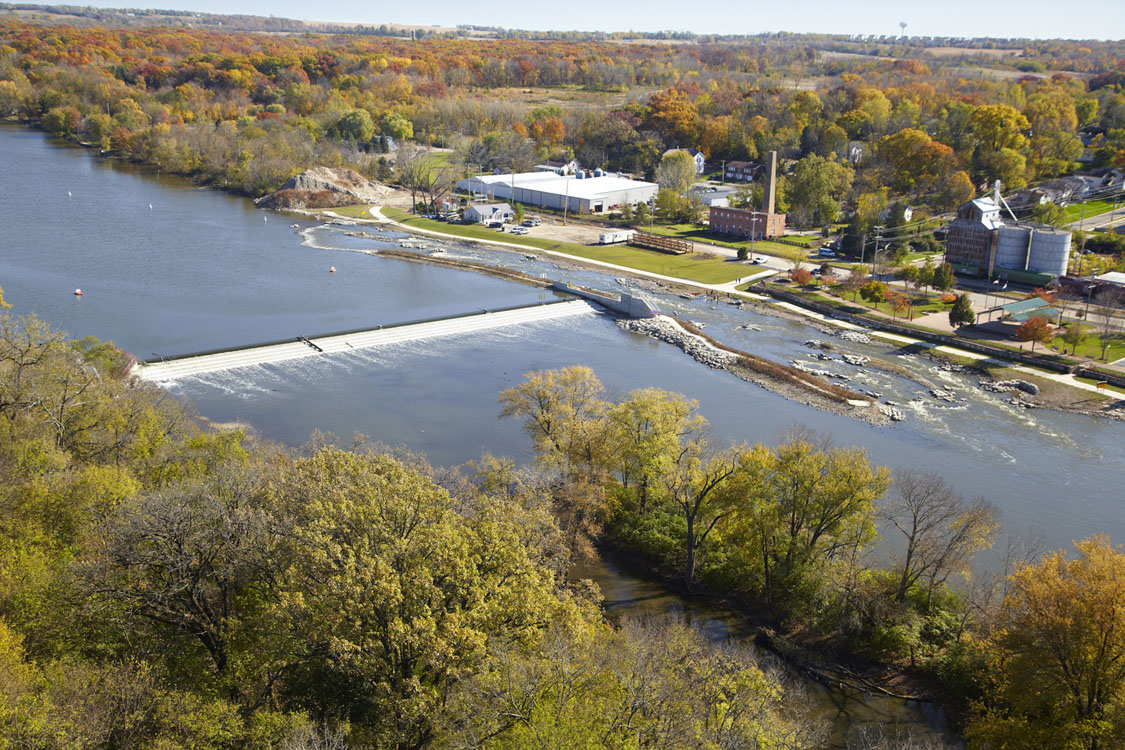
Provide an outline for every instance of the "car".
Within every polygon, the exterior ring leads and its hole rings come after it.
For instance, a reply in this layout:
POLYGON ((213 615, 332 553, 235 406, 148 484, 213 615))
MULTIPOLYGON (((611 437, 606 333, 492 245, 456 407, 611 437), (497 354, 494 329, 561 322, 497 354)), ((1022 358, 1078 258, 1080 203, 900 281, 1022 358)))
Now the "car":
POLYGON ((523 223, 524 226, 533 227, 539 226, 542 223, 540 219, 535 217, 531 217, 533 218, 526 219, 523 223))
POLYGON ((492 221, 487 224, 487 228, 495 229, 499 228, 503 231, 504 223, 500 221, 492 221))
POLYGON ((523 226, 515 226, 510 229, 510 234, 525 235, 529 233, 528 227, 523 226))

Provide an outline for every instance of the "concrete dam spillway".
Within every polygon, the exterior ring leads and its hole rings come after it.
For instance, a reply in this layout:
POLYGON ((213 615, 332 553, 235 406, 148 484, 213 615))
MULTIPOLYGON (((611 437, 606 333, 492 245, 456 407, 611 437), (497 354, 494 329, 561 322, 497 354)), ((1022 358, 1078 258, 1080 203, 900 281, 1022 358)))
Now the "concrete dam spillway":
POLYGON ((294 340, 139 362, 135 372, 139 378, 153 382, 167 382, 186 377, 250 366, 281 362, 322 355, 360 350, 436 337, 463 334, 503 327, 602 312, 598 306, 583 299, 552 302, 494 311, 485 310, 462 316, 314 337, 297 336, 294 340))

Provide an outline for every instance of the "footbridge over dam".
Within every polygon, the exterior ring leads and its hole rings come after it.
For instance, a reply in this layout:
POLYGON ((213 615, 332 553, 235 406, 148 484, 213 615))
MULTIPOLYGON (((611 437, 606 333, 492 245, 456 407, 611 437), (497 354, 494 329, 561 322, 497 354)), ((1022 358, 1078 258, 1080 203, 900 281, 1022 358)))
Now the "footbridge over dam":
POLYGON ((138 363, 134 373, 142 379, 154 382, 164 382, 197 375, 256 365, 282 362, 328 354, 353 351, 443 336, 464 334, 509 326, 554 320, 600 312, 600 307, 584 299, 572 299, 496 310, 483 310, 472 314, 344 332, 314 337, 298 336, 294 339, 150 360, 138 363))

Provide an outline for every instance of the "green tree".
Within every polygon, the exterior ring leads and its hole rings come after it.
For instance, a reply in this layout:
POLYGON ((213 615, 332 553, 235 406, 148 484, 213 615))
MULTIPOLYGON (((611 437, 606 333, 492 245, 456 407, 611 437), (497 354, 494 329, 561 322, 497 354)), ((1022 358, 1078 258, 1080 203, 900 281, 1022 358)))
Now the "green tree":
POLYGON ((369 142, 375 134, 375 127, 369 112, 364 109, 353 109, 341 117, 331 128, 331 134, 339 138, 349 139, 358 143, 369 142))
POLYGON ((552 574, 531 560, 517 525, 482 503, 457 514, 453 498, 429 479, 388 456, 358 454, 325 447, 294 465, 278 489, 291 506, 296 520, 287 539, 289 566, 284 575, 277 615, 295 633, 289 647, 302 655, 289 676, 290 690, 305 693, 331 715, 341 715, 363 729, 373 747, 421 748, 435 741, 435 723, 448 696, 462 679, 482 670, 492 649, 530 647, 555 606, 552 574))
POLYGON ((952 265, 948 263, 943 263, 933 269, 931 286, 938 291, 945 292, 953 288, 955 279, 952 265))
POLYGON ((956 328, 967 325, 972 325, 975 321, 975 315, 971 303, 967 294, 960 294, 949 312, 949 317, 950 325, 956 328))
POLYGON ((764 600, 784 614, 813 606, 829 566, 840 557, 856 551, 875 537, 874 504, 891 482, 888 469, 870 466, 865 450, 852 448, 827 448, 800 437, 773 450, 760 445, 739 454, 739 471, 732 491, 738 502, 731 522, 732 534, 754 575, 764 600))
POLYGON ((1076 353, 1077 346, 1081 344, 1086 338, 1086 333, 1082 324, 1076 321, 1070 323, 1066 326, 1065 330, 1061 337, 1064 343, 1072 347, 1072 355, 1076 353))
POLYGON ((846 164, 812 154, 800 160, 795 166, 793 176, 788 185, 788 198, 790 206, 790 213, 796 224, 803 226, 820 226, 835 221, 839 214, 841 201, 850 188, 854 175, 854 170, 846 164))
POLYGON ((382 135, 388 136, 398 140, 405 140, 413 138, 413 125, 410 120, 397 112, 393 112, 384 116, 381 123, 381 129, 382 135))
POLYGON ((1027 118, 1016 109, 1004 104, 978 106, 970 119, 970 126, 978 141, 986 152, 997 152, 1003 149, 1018 151, 1026 147, 1027 139, 1022 133, 1030 128, 1027 118))
POLYGON ((664 155, 656 171, 656 179, 661 188, 672 192, 677 195, 682 195, 687 192, 698 176, 695 162, 691 155, 685 150, 674 150, 664 155))
POLYGON ((967 732, 971 747, 1000 747, 1023 750, 1051 747, 1097 750, 1119 747, 1125 739, 1125 721, 1120 710, 1125 690, 1125 556, 1104 537, 1094 537, 1075 544, 1077 557, 1069 560, 1062 549, 1047 555, 1037 564, 1024 567, 1012 575, 996 629, 986 644, 990 667, 982 676, 984 695, 967 732))
POLYGON ((889 290, 888 285, 884 282, 876 280, 868 280, 859 290, 860 296, 866 301, 875 306, 887 300, 889 290))
POLYGON ((1041 223, 1060 227, 1070 222, 1066 209, 1052 202, 1037 204, 1033 211, 1033 216, 1036 221, 1041 223))

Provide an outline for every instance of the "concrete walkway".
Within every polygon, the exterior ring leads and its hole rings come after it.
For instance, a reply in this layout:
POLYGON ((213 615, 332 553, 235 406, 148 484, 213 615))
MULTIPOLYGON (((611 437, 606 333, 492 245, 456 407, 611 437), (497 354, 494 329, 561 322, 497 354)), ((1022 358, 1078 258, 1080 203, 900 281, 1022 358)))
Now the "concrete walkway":
MULTIPOLYGON (((383 223, 395 226, 407 232, 423 234, 458 241, 466 241, 499 246, 524 252, 535 252, 601 267, 618 272, 737 296, 777 306, 789 312, 846 330, 863 332, 874 338, 906 346, 918 346, 938 352, 981 362, 989 361, 1022 373, 1050 380, 1104 396, 1117 395, 1113 392, 1100 390, 1094 385, 1080 382, 1073 375, 1056 373, 1010 362, 956 347, 934 344, 906 336, 864 327, 847 321, 839 320, 785 301, 736 289, 738 285, 771 274, 767 271, 723 284, 707 284, 676 277, 671 277, 605 262, 503 241, 471 238, 412 227, 393 220, 382 214, 380 207, 372 206, 368 210, 373 219, 355 219, 360 223, 383 223)), ((323 212, 343 219, 351 218, 323 212)))

